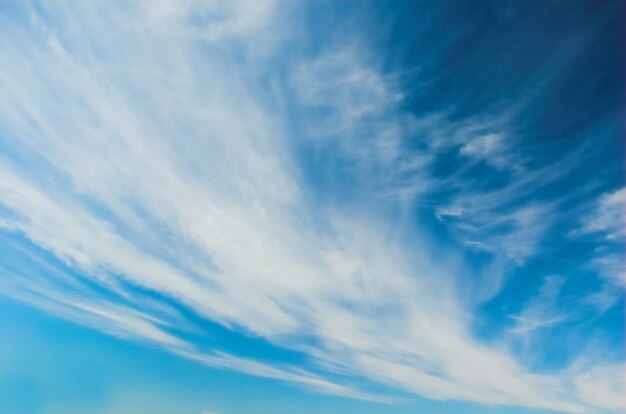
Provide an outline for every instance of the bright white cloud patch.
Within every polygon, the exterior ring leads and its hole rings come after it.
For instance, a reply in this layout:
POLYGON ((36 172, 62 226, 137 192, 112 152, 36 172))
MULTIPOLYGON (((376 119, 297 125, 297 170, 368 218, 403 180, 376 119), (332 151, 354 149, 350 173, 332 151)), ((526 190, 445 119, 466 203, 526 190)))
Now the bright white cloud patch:
MULTIPOLYGON (((594 409, 620 409, 615 385, 624 381, 615 368, 590 364, 573 375, 568 369, 548 374, 531 371, 505 347, 484 342, 473 333, 474 309, 463 300, 457 285, 464 260, 456 251, 441 252, 451 260, 433 260, 427 239, 415 235, 407 245, 403 217, 388 218, 377 210, 355 205, 348 212, 331 206, 313 207, 293 150, 288 118, 275 85, 267 81, 274 44, 283 29, 273 2, 163 2, 154 5, 81 2, 57 3, 44 18, 34 12, 30 28, 2 19, 0 85, 5 92, 0 97, 3 154, 0 158, 0 225, 5 232, 22 235, 109 291, 105 295, 58 269, 33 281, 28 274, 4 268, 1 282, 7 293, 56 314, 122 337, 154 343, 196 362, 294 383, 321 392, 365 399, 386 400, 352 385, 359 380, 434 399, 452 399, 580 412, 594 409), (243 358, 218 349, 208 351, 174 334, 171 327, 185 323, 183 317, 164 305, 140 299, 127 285, 158 293, 205 318, 237 331, 305 354, 311 366, 306 369, 243 358)), ((284 83, 305 107, 321 107, 332 114, 311 135, 335 134, 348 158, 363 163, 401 163, 399 137, 413 123, 398 110, 400 96, 386 79, 355 50, 338 52, 335 47, 288 66, 284 83)), ((550 205, 530 204, 498 214, 484 206, 513 200, 514 189, 507 187, 496 193, 460 194, 455 203, 438 211, 441 218, 470 218, 459 226, 465 242, 489 251, 501 250, 508 259, 519 263, 532 255, 545 228, 550 205), (488 237, 471 238, 486 228, 494 230, 488 237)), ((461 153, 503 167, 501 136, 488 134, 462 145, 461 153)), ((609 229, 617 212, 613 194, 601 202, 598 217, 585 228, 586 232, 604 231, 613 239, 623 234, 609 229)), ((517 316, 519 332, 540 328, 545 309, 537 302, 517 316)), ((420 172, 429 161, 411 164, 420 172)), ((357 174, 371 174, 371 170, 356 168, 357 174)))

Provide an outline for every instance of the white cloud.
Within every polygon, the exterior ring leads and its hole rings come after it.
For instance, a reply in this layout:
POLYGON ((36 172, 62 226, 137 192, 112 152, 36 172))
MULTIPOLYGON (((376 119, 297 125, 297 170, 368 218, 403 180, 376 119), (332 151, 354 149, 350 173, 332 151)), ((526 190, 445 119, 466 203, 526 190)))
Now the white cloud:
POLYGON ((622 188, 611 193, 604 194, 597 200, 597 204, 592 214, 586 217, 577 233, 582 234, 598 233, 603 235, 609 241, 622 239, 626 238, 626 188, 622 188))
POLYGON ((492 134, 494 133, 480 136, 464 144, 460 149, 460 153, 469 157, 484 161, 496 168, 501 169, 510 168, 514 166, 514 164, 505 145, 504 136, 501 134, 492 134))
POLYGON ((626 386, 626 371, 623 365, 616 364, 587 367, 581 372, 573 372, 572 379, 577 393, 582 401, 590 406, 617 412, 623 410, 624 404, 624 390, 626 386))
POLYGON ((523 265, 531 258, 543 254, 542 241, 554 225, 561 223, 571 214, 564 205, 571 196, 561 194, 550 189, 575 171, 588 152, 589 143, 585 142, 564 153, 558 161, 547 162, 539 156, 534 163, 528 162, 528 154, 518 146, 503 132, 496 133, 492 131, 505 131, 516 113, 510 110, 499 117, 488 119, 472 118, 460 123, 448 122, 445 113, 431 118, 423 129, 430 138, 434 151, 449 151, 457 147, 465 162, 460 161, 454 170, 435 181, 432 187, 436 191, 445 192, 442 200, 434 210, 437 218, 448 225, 457 239, 471 249, 491 253, 498 263, 512 262, 517 265, 523 265), (479 162, 485 162, 496 168, 490 173, 475 174, 471 172, 479 162))
POLYGON ((292 84, 298 97, 306 112, 315 109, 322 112, 307 118, 308 137, 321 141, 325 144, 334 144, 346 155, 361 162, 364 166, 380 163, 389 163, 396 160, 399 154, 400 136, 408 121, 394 118, 396 108, 403 96, 396 91, 391 78, 383 75, 354 46, 341 48, 330 52, 326 51, 320 56, 297 66, 292 77, 292 84))
MULTIPOLYGON (((116 4, 68 2, 50 10, 49 24, 67 53, 56 53, 45 39, 14 23, 7 26, 0 40, 0 53, 7 64, 0 67, 0 86, 8 92, 0 97, 0 124, 6 132, 0 140, 8 150, 0 165, 0 203, 11 214, 2 214, 0 224, 4 231, 20 233, 98 283, 120 290, 126 282, 175 300, 181 305, 223 325, 308 354, 318 373, 241 358, 227 353, 199 351, 167 329, 169 318, 138 302, 112 302, 79 285, 71 289, 54 278, 43 287, 5 271, 12 293, 62 316, 114 334, 157 343, 171 351, 204 364, 286 381, 325 393, 380 400, 331 378, 362 378, 430 398, 467 400, 491 404, 508 404, 580 412, 588 405, 613 408, 613 400, 602 395, 604 387, 581 399, 563 378, 532 373, 506 351, 483 343, 471 334, 472 310, 459 299, 456 264, 463 261, 453 252, 442 252, 455 260, 434 262, 423 239, 412 237, 409 249, 396 230, 405 224, 400 217, 388 219, 364 207, 343 211, 311 208, 290 151, 287 121, 254 73, 255 62, 234 60, 231 39, 264 38, 256 31, 279 30, 270 11, 261 13, 237 3, 201 34, 187 19, 201 2, 169 2, 118 9, 116 4), (234 72, 234 61, 245 67, 234 72)), ((355 158, 391 164, 397 160, 398 140, 407 125, 390 114, 400 98, 385 78, 357 55, 333 51, 316 58, 311 66, 294 68, 299 95, 308 105, 328 108, 348 139, 339 145, 355 158), (381 121, 363 146, 358 133, 371 120, 381 121)), ((476 240, 489 248, 498 243, 513 260, 524 260, 537 246, 548 206, 530 204, 496 217, 494 199, 515 189, 460 200, 444 217, 457 210, 475 219, 466 226, 512 226, 512 236, 476 240), (488 205, 489 212, 481 217, 479 208, 488 205)))
POLYGON ((475 192, 460 193, 450 205, 442 207, 436 210, 436 216, 443 221, 452 221, 453 228, 457 230, 459 240, 472 249, 485 251, 497 255, 501 255, 518 264, 522 264, 530 257, 536 254, 541 239, 552 223, 552 214, 554 207, 549 203, 526 203, 519 205, 513 204, 517 196, 497 191, 483 193, 475 192))
POLYGON ((588 295, 586 301, 602 312, 606 311, 618 303, 620 297, 623 297, 623 291, 626 284, 626 270, 624 266, 624 257, 623 244, 626 237, 626 188, 622 188, 615 191, 600 195, 593 204, 590 212, 582 217, 580 224, 570 235, 579 239, 586 238, 600 238, 599 246, 595 248, 593 254, 586 267, 595 271, 603 280, 603 284, 600 289, 588 295))
POLYGON ((545 278, 543 283, 537 295, 530 300, 519 314, 510 316, 516 321, 516 325, 513 327, 512 332, 518 335, 525 335, 535 330, 543 328, 547 328, 564 321, 567 317, 560 309, 557 301, 564 282, 564 278, 554 275, 545 278))

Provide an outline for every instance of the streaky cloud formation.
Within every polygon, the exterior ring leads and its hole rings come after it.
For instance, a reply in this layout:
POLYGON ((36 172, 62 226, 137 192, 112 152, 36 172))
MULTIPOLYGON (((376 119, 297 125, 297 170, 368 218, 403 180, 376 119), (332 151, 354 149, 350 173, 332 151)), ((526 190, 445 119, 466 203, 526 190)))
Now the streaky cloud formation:
MULTIPOLYGON (((619 118, 605 117, 570 142, 526 139, 520 120, 535 119, 540 94, 548 95, 565 69, 576 62, 594 40, 593 27, 581 31, 579 40, 565 39, 556 60, 528 69, 528 86, 537 89, 458 115, 466 96, 441 108, 431 88, 442 87, 434 73, 458 47, 449 35, 431 48, 421 67, 403 71, 377 56, 377 46, 358 22, 367 21, 367 4, 346 6, 355 16, 329 13, 327 4, 166 0, 155 2, 49 2, 0 5, 0 242, 4 251, 0 279, 1 293, 60 317, 121 338, 153 345, 200 364, 278 380, 318 392, 389 404, 420 397, 581 413, 624 410, 625 373, 622 344, 606 333, 624 329, 604 319, 612 317, 623 323, 625 188, 608 166, 591 178, 586 172, 603 154, 594 140, 620 141, 619 118), (215 339, 222 329, 275 350, 265 355, 215 339), (336 20, 349 22, 332 33, 324 33, 336 20), (536 264, 555 256, 561 267, 536 264), (550 361, 553 352, 562 352, 561 361, 550 361), (561 347, 555 335, 570 341, 561 347), (517 289, 526 277, 529 288, 517 289)), ((425 24, 448 12, 443 6, 418 20, 425 24)), ((516 13, 514 6, 502 6, 501 13, 516 13)))

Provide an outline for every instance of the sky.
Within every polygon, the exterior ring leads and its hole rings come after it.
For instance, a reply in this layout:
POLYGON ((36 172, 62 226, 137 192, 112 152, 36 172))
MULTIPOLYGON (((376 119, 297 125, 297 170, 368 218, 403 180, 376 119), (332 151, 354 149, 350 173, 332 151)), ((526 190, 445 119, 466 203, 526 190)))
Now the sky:
POLYGON ((463 414, 618 413, 625 409, 624 289, 625 285, 626 202, 624 136, 624 3, 618 0, 298 1, 157 0, 153 1, 8 1, 0 2, 0 414, 231 414, 266 413, 463 414))

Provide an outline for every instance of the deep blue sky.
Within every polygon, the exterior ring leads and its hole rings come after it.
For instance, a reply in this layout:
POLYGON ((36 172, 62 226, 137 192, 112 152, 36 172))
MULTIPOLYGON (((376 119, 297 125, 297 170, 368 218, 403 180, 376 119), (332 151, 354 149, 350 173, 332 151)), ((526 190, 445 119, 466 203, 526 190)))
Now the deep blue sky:
POLYGON ((626 238, 624 168, 624 3, 620 1, 253 1, 165 0, 158 2, 4 2, 0 10, 0 414, 137 413, 469 413, 618 412, 624 409, 624 245, 626 238))

